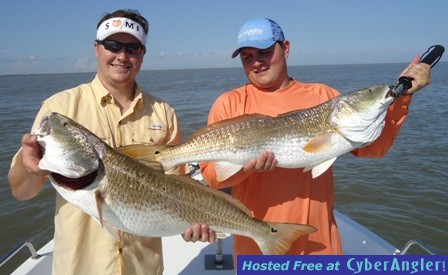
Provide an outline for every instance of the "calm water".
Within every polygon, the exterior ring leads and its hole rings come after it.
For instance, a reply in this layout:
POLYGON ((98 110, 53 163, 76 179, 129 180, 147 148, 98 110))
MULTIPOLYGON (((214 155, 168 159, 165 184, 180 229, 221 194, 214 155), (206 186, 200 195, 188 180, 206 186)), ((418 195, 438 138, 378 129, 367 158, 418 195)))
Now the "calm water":
MULTIPOLYGON (((362 159, 347 155, 340 157, 335 163, 336 195, 336 208, 372 230, 400 249, 409 239, 418 239, 444 254, 448 254, 448 160, 448 125, 446 121, 448 93, 448 63, 439 63, 432 72, 432 84, 421 91, 414 97, 409 116, 388 155, 380 159, 362 159)), ((29 131, 42 100, 56 92, 90 81, 95 77, 93 73, 80 74, 0 76, 0 115, 2 119, 0 133, 3 145, 0 149, 0 222, 0 256, 4 255, 22 240, 30 240, 39 248, 52 238, 55 190, 48 184, 36 198, 25 202, 18 202, 12 195, 6 178, 12 156, 18 149, 22 135, 29 131)), ((205 125, 208 111, 216 97, 225 90, 242 85, 247 81, 241 68, 229 69, 146 71, 140 73, 138 81, 145 90, 168 101, 176 109, 185 137, 205 125)), ((305 82, 322 82, 339 89, 342 93, 379 83, 394 84, 396 77, 407 64, 384 64, 376 65, 308 66, 290 68, 290 76, 305 82)), ((2 267, 0 273, 6 273, 29 255, 21 252, 11 263, 2 267)))

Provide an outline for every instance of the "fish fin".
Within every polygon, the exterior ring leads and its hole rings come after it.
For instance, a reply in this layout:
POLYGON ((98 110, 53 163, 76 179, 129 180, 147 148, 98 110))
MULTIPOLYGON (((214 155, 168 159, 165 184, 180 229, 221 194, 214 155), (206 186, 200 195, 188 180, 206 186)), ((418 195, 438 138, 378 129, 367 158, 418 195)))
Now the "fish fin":
POLYGON ((99 222, 102 228, 103 227, 104 227, 103 221, 102 210, 102 204, 104 200, 104 199, 100 191, 98 190, 96 190, 94 194, 95 194, 95 199, 98 212, 99 222))
POLYGON ((319 176, 330 168, 337 158, 336 156, 335 158, 329 159, 315 166, 311 167, 305 167, 303 171, 306 172, 310 171, 311 169, 312 177, 313 178, 315 178, 319 176))
POLYGON ((329 150, 333 147, 335 143, 334 140, 336 133, 329 133, 322 135, 313 139, 306 144, 303 149, 307 152, 312 153, 320 153, 325 152, 329 150))
POLYGON ((319 176, 323 173, 328 170, 335 161, 337 159, 336 157, 328 160, 327 160, 312 168, 312 178, 315 178, 319 176))
POLYGON ((272 118, 268 116, 256 113, 252 113, 254 114, 246 114, 232 118, 223 120, 209 125, 192 133, 188 138, 188 140, 191 140, 197 137, 205 134, 211 131, 228 126, 229 125, 255 119, 268 118, 272 118))
POLYGON ((151 168, 159 171, 163 171, 162 163, 157 161, 157 154, 161 151, 171 146, 163 145, 152 145, 144 143, 139 144, 127 145, 120 147, 116 148, 116 151, 127 156, 132 158, 142 163, 151 168))
POLYGON ((293 242, 300 237, 317 231, 315 227, 307 225, 300 224, 282 223, 276 223, 266 222, 270 227, 270 232, 267 233, 267 237, 262 240, 256 240, 257 244, 264 255, 282 255, 286 253, 290 248, 293 242))
POLYGON ((104 201, 104 198, 99 190, 96 190, 94 194, 95 194, 96 205, 98 210, 98 221, 103 229, 111 235, 114 239, 119 240, 118 229, 117 229, 105 221, 104 222, 103 216, 102 205, 104 201))
POLYGON ((216 162, 215 165, 215 169, 217 177, 217 181, 221 182, 227 179, 236 173, 243 168, 243 165, 238 164, 234 164, 226 162, 216 162))
POLYGON ((300 112, 302 112, 308 108, 303 109, 295 110, 279 114, 277 117, 278 118, 286 116, 290 116, 300 112))
POLYGON ((184 175, 170 174, 166 174, 167 177, 171 178, 175 178, 177 180, 181 181, 185 183, 192 184, 199 184, 206 187, 205 185, 204 185, 199 181, 195 179, 190 176, 184 175))

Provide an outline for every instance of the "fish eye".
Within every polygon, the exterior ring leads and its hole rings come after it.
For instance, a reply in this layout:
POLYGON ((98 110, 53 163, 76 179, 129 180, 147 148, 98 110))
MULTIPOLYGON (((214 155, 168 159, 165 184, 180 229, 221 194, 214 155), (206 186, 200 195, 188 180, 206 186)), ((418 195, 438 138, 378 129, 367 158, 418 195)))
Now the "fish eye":
POLYGON ((62 126, 63 125, 65 127, 69 124, 67 122, 63 122, 62 126))

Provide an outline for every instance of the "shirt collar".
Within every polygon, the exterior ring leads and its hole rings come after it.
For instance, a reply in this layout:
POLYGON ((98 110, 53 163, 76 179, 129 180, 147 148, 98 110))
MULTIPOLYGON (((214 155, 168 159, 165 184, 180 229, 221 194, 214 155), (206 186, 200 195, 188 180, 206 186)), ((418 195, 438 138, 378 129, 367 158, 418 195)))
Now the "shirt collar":
MULTIPOLYGON (((104 86, 99 79, 98 75, 97 74, 92 82, 92 89, 96 100, 98 104, 99 105, 104 107, 107 104, 113 102, 113 97, 110 93, 104 86)), ((142 90, 138 84, 136 84, 134 98, 130 108, 131 110, 136 108, 141 108, 143 105, 142 100, 143 102, 142 90)))

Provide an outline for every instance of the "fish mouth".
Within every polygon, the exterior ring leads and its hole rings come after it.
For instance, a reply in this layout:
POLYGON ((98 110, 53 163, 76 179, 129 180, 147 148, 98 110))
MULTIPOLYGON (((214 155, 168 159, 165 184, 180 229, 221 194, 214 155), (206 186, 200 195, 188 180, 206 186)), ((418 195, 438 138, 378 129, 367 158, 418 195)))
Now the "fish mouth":
MULTIPOLYGON (((395 98, 392 96, 391 91, 392 93, 391 86, 381 85, 377 85, 380 86, 384 86, 382 87, 381 88, 381 92, 380 92, 382 96, 380 97, 378 102, 382 107, 386 109, 394 102, 395 98)), ((369 88, 369 89, 372 93, 372 89, 369 88)))
POLYGON ((38 137, 38 138, 42 138, 51 134, 51 125, 49 116, 44 116, 41 121, 39 128, 32 133, 38 137))
POLYGON ((394 102, 395 98, 391 96, 388 96, 388 92, 378 103, 381 105, 381 109, 383 110, 387 110, 388 107, 394 102))
POLYGON ((105 174, 105 168, 101 162, 97 170, 95 170, 89 174, 76 178, 70 178, 54 172, 51 173, 51 177, 56 183, 62 187, 73 191, 80 190, 84 189, 92 185, 97 179, 100 180, 105 174))
POLYGON ((91 173, 85 176, 78 178, 69 178, 57 173, 53 172, 52 171, 51 176, 60 186, 74 191, 86 188, 88 186, 94 181, 98 174, 98 170, 96 170, 91 173))
POLYGON ((50 135, 52 130, 51 127, 50 118, 48 115, 43 117, 39 126, 38 129, 35 130, 31 133, 36 136, 37 136, 37 142, 40 146, 43 154, 45 154, 45 137, 50 135))

